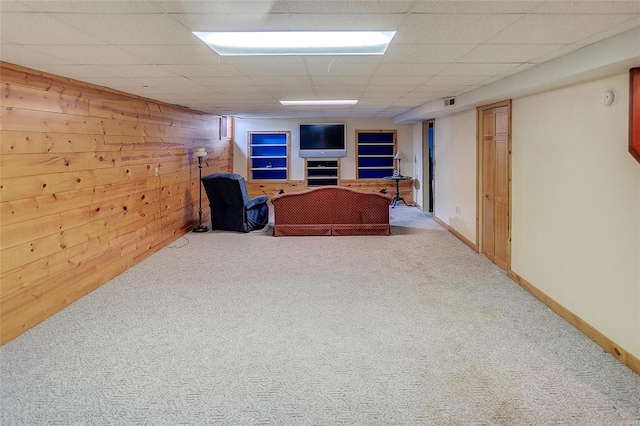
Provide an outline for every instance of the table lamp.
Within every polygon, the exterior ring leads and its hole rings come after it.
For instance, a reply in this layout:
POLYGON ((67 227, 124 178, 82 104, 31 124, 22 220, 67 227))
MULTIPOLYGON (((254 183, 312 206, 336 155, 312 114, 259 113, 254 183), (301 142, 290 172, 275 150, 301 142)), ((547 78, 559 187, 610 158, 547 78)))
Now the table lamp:
POLYGON ((398 151, 394 156, 393 158, 397 160, 398 160, 398 166, 397 171, 398 169, 398 175, 401 176, 402 176, 401 171, 401 157, 402 155, 400 151, 398 151))

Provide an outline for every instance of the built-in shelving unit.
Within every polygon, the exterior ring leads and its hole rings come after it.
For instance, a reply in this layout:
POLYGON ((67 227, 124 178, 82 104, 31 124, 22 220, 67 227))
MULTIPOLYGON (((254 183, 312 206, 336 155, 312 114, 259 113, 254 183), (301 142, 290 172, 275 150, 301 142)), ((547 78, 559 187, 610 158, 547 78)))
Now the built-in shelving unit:
POLYGON ((338 185, 339 177, 339 160, 335 159, 307 159, 305 163, 306 177, 306 183, 308 187, 313 187, 331 185, 338 185))
POLYGON ((394 171, 394 156, 396 152, 396 146, 397 132, 394 130, 364 131, 356 130, 357 154, 357 179, 377 179, 392 175, 394 171))
POLYGON ((290 131, 274 131, 268 132, 256 131, 248 132, 248 165, 249 175, 251 180, 288 180, 289 159, 288 154, 290 135, 290 131))

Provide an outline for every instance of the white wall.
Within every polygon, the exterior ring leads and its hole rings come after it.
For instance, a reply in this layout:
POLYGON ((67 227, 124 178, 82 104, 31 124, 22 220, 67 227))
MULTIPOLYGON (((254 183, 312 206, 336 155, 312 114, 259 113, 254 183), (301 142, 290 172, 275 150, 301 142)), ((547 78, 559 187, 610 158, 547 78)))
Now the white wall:
MULTIPOLYGON (((514 99, 512 105, 512 218, 511 269, 636 357, 640 357, 640 165, 628 152, 628 74, 624 73, 551 91, 514 99), (608 89, 615 90, 619 99, 609 108, 600 103, 601 92, 608 89)), ((471 241, 475 241, 476 187, 476 116, 475 109, 435 119, 436 190, 436 215, 471 241), (456 207, 461 207, 461 214, 456 214, 456 207)))
POLYGON ((628 74, 619 75, 514 100, 512 126, 512 270, 636 356, 640 358, 640 165, 628 152, 628 74), (614 89, 618 96, 616 103, 609 107, 600 104, 600 94, 607 89, 614 89))
POLYGON ((413 175, 413 126, 406 124, 395 124, 392 119, 258 119, 247 119, 235 118, 234 151, 234 171, 248 178, 247 161, 247 131, 291 131, 290 164, 289 180, 304 180, 304 159, 297 157, 299 145, 299 124, 306 122, 344 122, 347 126, 347 157, 342 158, 340 163, 342 179, 356 179, 355 143, 355 130, 397 130, 398 146, 404 157, 401 161, 401 167, 403 175, 413 175))
POLYGON ((434 128, 435 180, 435 199, 434 210, 435 216, 455 229, 466 238, 472 242, 476 242, 476 114, 475 109, 435 119, 434 128))

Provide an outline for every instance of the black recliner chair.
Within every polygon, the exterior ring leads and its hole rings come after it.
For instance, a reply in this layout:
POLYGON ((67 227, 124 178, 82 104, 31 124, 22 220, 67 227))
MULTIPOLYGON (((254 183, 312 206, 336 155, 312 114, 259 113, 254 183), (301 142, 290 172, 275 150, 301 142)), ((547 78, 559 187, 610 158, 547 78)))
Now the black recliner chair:
POLYGON ((211 220, 212 230, 226 230, 244 232, 262 229, 267 225, 269 218, 268 196, 264 195, 250 200, 247 192, 245 180, 241 175, 231 173, 216 173, 201 178, 208 198, 211 212, 211 220))

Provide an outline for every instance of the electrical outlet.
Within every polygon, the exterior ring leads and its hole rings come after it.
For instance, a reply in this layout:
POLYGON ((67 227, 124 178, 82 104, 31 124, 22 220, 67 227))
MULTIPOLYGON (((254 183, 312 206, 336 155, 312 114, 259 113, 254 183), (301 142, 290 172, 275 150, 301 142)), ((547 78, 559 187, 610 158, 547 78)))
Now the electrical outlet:
POLYGON ((159 169, 157 166, 155 169, 155 176, 159 176, 159 169))
POLYGON ((456 214, 460 215, 461 213, 461 209, 460 207, 456 207, 456 214))

